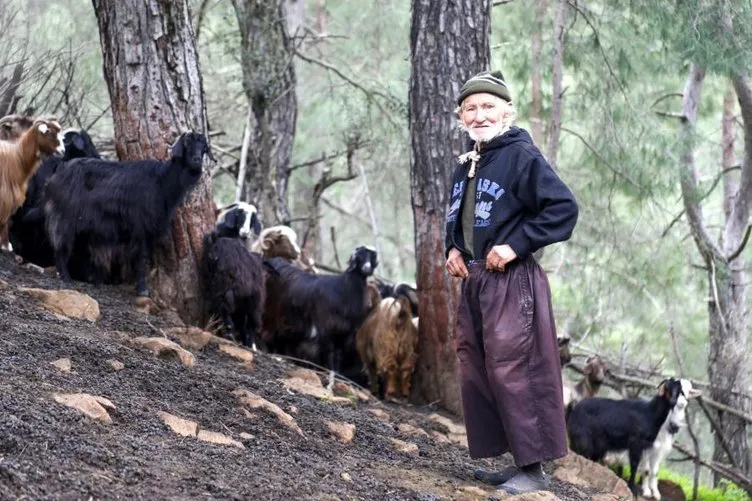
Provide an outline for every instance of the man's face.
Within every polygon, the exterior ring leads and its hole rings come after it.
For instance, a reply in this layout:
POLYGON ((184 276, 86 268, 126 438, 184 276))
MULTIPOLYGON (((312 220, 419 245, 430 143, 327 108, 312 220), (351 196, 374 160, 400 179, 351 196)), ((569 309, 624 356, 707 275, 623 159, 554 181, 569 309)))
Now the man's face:
POLYGON ((503 99, 488 93, 471 94, 464 100, 460 109, 460 119, 463 125, 467 130, 472 140, 486 142, 500 134, 505 129, 506 119, 512 113, 512 105, 503 99))

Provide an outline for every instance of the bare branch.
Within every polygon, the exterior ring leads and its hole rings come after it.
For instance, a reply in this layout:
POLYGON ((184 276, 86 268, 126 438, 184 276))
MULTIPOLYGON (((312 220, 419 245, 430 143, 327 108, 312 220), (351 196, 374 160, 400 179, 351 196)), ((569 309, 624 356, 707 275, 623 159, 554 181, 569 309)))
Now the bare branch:
POLYGON ((492 5, 493 7, 507 4, 511 3, 515 0, 495 0, 492 5))
POLYGON ((400 127, 390 111, 386 109, 382 103, 373 96, 378 96, 388 100, 392 100, 390 97, 382 93, 368 89, 351 78, 345 75, 341 70, 329 63, 304 55, 301 51, 296 51, 295 54, 303 60, 310 63, 318 65, 334 73, 354 87, 364 93, 368 100, 376 105, 394 127, 400 127))
POLYGON ((575 136, 605 165, 615 174, 631 184, 633 186, 643 193, 647 193, 647 190, 627 174, 622 172, 617 169, 607 160, 580 134, 572 130, 562 126, 561 130, 575 136))
POLYGON ((650 107, 653 108, 662 101, 671 97, 682 97, 683 95, 682 93, 676 92, 672 92, 660 97, 654 101, 650 107))
POLYGON ((685 118, 683 114, 677 112, 655 111, 654 113, 659 116, 665 117, 669 118, 680 119, 680 120, 685 118))

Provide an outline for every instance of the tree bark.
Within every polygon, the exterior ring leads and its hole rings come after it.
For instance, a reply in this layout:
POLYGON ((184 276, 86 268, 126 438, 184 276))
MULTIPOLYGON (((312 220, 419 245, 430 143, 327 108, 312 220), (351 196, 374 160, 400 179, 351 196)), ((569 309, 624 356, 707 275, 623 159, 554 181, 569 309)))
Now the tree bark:
POLYGON ((531 121, 531 134, 534 142, 541 150, 545 149, 545 139, 543 131, 542 102, 542 83, 541 70, 542 38, 543 28, 548 7, 548 0, 538 0, 535 15, 535 23, 532 36, 531 51, 531 88, 532 98, 530 123, 531 121))
POLYGON ((256 204, 265 227, 288 222, 290 218, 287 197, 290 161, 294 139, 297 114, 293 60, 295 50, 292 38, 293 33, 288 32, 287 10, 300 0, 233 0, 241 37, 241 62, 243 74, 243 87, 251 109, 251 139, 246 177, 238 182, 244 182, 242 200, 256 204))
POLYGON ((557 160, 561 130, 563 109, 563 90, 562 86, 563 74, 563 65, 564 43, 565 26, 567 7, 567 0, 558 0, 557 3, 555 21, 555 42, 552 57, 552 68, 553 70, 552 81, 553 90, 552 95, 552 100, 551 121, 549 131, 547 154, 548 160, 553 169, 557 170, 557 160))
POLYGON ((421 311, 419 353, 412 398, 419 401, 435 403, 457 414, 461 414, 461 406, 456 345, 456 317, 459 299, 459 281, 448 276, 445 270, 444 229, 452 171, 458 154, 464 151, 463 140, 456 126, 455 101, 463 82, 477 72, 488 69, 491 0, 412 0, 410 105, 409 116, 412 149, 411 162, 411 193, 415 224, 415 242, 417 266, 417 283, 421 311))
MULTIPOLYGON (((149 0, 92 0, 98 20, 104 64, 104 73, 110 95, 118 157, 123 160, 152 159, 165 159, 169 157, 169 148, 183 131, 192 130, 207 134, 207 124, 202 83, 187 1, 149 0)), ((151 287, 154 297, 175 308, 186 322, 197 323, 204 319, 205 302, 199 280, 204 235, 210 231, 215 221, 210 171, 206 167, 200 181, 175 213, 169 238, 164 246, 158 246, 154 254, 151 287)))

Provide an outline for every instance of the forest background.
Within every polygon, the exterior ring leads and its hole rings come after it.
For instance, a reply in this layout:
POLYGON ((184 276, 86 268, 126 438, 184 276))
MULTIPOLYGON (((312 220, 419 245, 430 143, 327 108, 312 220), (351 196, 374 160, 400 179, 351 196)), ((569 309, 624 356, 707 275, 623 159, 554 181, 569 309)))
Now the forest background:
MULTIPOLYGON (((752 66, 752 5, 743 1, 703 2, 498 0, 468 12, 489 18, 490 68, 503 70, 519 112, 519 125, 532 131, 541 149, 574 192, 580 205, 580 219, 571 241, 547 248, 541 260, 549 275, 559 330, 569 333, 577 353, 606 355, 614 372, 651 381, 662 375, 682 375, 707 383, 706 397, 736 410, 737 414, 711 409, 715 425, 695 407, 690 416, 702 455, 747 477, 750 473, 747 426, 750 411, 748 342, 749 210, 733 200, 745 200, 752 143, 752 96, 748 76, 752 66), (719 443, 719 428, 727 433, 719 443)), ((299 232, 317 263, 339 270, 357 244, 374 244, 381 256, 378 275, 394 281, 417 282, 416 241, 413 202, 418 183, 433 183, 444 189, 445 178, 425 178, 415 174, 415 128, 411 121, 411 44, 420 0, 350 2, 330 0, 286 0, 281 11, 275 2, 189 0, 212 143, 219 160, 212 170, 213 198, 220 207, 234 201, 246 142, 251 169, 264 157, 244 133, 253 120, 247 92, 254 67, 258 78, 293 71, 292 87, 282 94, 295 105, 281 114, 290 148, 285 167, 290 178, 281 205, 266 211, 265 225, 287 221, 299 232), (270 17, 283 15, 287 31, 280 51, 260 32, 270 17)), ((96 12, 88 0, 0 0, 0 97, 23 63, 13 102, 0 101, 0 112, 27 112, 56 115, 65 126, 84 127, 114 154, 113 124, 96 12)), ((252 175, 240 188, 241 198, 255 198, 252 175)), ((445 102, 445 113, 452 113, 454 102, 445 102)), ((447 18, 448 24, 467 20, 447 18)))

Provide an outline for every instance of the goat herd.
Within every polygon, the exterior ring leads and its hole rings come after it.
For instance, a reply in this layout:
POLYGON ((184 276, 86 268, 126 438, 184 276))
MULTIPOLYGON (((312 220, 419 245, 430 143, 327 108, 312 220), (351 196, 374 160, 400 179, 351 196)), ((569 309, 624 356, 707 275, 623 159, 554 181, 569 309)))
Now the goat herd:
MULTIPOLYGON (((418 302, 415 288, 406 284, 393 284, 372 277, 379 261, 376 251, 366 245, 354 249, 344 273, 322 275, 299 248, 294 230, 284 225, 263 229, 254 205, 238 203, 217 211, 216 228, 205 238, 202 280, 211 297, 211 312, 222 321, 225 334, 251 347, 324 365, 330 369, 330 389, 335 371, 361 383, 366 372, 370 390, 381 397, 407 398, 417 357, 418 329, 418 302)), ((103 283, 135 282, 138 295, 148 295, 146 272, 154 245, 167 234, 174 211, 201 176, 204 155, 214 158, 204 135, 185 132, 173 146, 169 160, 103 161, 88 134, 82 130, 63 131, 56 121, 13 115, 0 119, 0 243, 9 244, 21 260, 43 267, 55 266, 61 279, 103 283)), ((584 379, 573 387, 565 385, 564 392, 570 445, 573 451, 595 461, 603 461, 608 451, 628 451, 631 474, 628 486, 636 492, 635 474, 642 472, 643 495, 660 499, 656 476, 659 464, 669 452, 675 434, 684 423, 687 400, 697 394, 688 380, 665 379, 651 400, 614 400, 594 397, 606 375, 606 366, 597 356, 587 360, 584 379)), ((567 339, 559 342, 563 365, 567 362, 567 339)))
MULTIPOLYGON (((379 261, 376 252, 368 247, 357 247, 350 258, 346 272, 323 276, 301 252, 294 230, 284 225, 263 229, 254 205, 238 203, 217 211, 217 226, 205 239, 202 285, 211 297, 211 313, 222 320, 225 334, 251 346, 330 367, 330 388, 336 371, 363 383, 365 371, 372 391, 382 397, 407 397, 417 356, 417 294, 414 287, 372 278, 379 261)), ((135 282, 138 296, 148 296, 147 270, 154 246, 167 234, 173 212, 201 177, 204 154, 214 159, 205 136, 191 132, 179 136, 168 160, 103 161, 88 134, 82 130, 62 131, 57 121, 12 115, 0 118, 0 243, 9 243, 21 260, 44 268, 55 266, 62 281, 76 280, 97 283, 135 282)))

